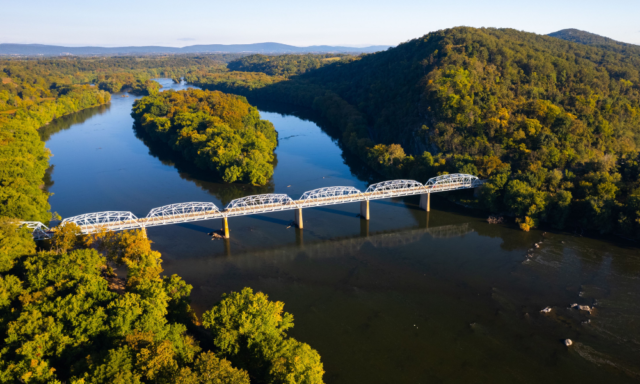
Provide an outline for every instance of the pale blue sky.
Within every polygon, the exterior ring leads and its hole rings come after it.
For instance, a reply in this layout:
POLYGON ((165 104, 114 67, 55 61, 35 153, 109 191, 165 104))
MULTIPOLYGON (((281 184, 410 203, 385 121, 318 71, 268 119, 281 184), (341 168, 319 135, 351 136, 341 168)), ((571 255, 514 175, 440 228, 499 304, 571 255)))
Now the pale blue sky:
POLYGON ((436 30, 463 25, 478 27, 506 27, 544 34, 567 28, 578 28, 626 42, 640 44, 640 0, 559 0, 521 1, 491 0, 481 1, 459 0, 441 1, 421 0, 327 0, 305 1, 278 0, 208 1, 186 0, 110 0, 104 1, 82 0, 2 0, 0 6, 0 43, 36 43, 74 46, 83 45, 111 46, 144 45, 184 46, 198 44, 232 44, 266 42, 278 42, 300 46, 324 44, 358 46, 379 44, 394 45, 436 30))

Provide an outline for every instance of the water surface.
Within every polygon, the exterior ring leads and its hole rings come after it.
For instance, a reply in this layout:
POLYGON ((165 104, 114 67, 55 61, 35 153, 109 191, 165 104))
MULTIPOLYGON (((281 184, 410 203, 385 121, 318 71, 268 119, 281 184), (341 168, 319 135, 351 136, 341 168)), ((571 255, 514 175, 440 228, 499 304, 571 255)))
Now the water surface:
MULTIPOLYGON (((193 307, 201 314, 220 299, 221 294, 248 286, 286 303, 285 309, 294 315, 296 325, 290 334, 318 350, 325 365, 327 383, 487 383, 636 382, 640 377, 640 254, 634 244, 590 239, 564 233, 524 232, 505 225, 489 225, 482 217, 435 197, 430 214, 419 210, 417 197, 371 202, 371 219, 368 223, 358 218, 359 206, 355 203, 304 210, 304 231, 292 227, 293 211, 230 219, 231 241, 211 241, 206 233, 221 226, 220 220, 150 228, 147 233, 163 256, 165 274, 178 274, 193 286, 193 307), (595 306, 593 314, 567 308, 574 303, 595 306), (571 348, 564 347, 566 337, 575 341, 571 348), (553 309, 548 315, 539 312, 548 305, 553 309)), ((208 172, 195 169, 162 145, 136 135, 130 113, 134 96, 113 95, 111 104, 58 119, 42 132, 53 154, 50 191, 52 209, 64 217, 105 210, 130 211, 140 217, 156 206, 187 201, 210 201, 222 207, 232 199, 256 193, 286 193, 294 199, 309 189, 338 185, 353 186, 361 190, 380 178, 341 148, 334 133, 309 112, 285 106, 257 103, 263 118, 272 121, 280 135, 274 179, 265 187, 223 184, 208 172)), ((164 89, 186 87, 161 79, 164 89)))

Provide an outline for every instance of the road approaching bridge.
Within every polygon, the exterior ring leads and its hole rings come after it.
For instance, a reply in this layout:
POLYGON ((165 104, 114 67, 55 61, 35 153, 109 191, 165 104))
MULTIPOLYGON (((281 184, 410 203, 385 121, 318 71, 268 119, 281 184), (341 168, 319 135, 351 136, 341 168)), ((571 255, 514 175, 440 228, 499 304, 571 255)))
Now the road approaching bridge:
MULTIPOLYGON (((60 225, 74 223, 79 226, 83 234, 93 233, 103 229, 114 231, 149 227, 222 218, 224 237, 229 238, 228 218, 233 217, 288 210, 295 210, 294 221, 297 227, 303 228, 302 209, 321 206, 360 202, 360 216, 366 220, 370 220, 369 201, 374 200, 413 195, 421 195, 420 208, 429 211, 431 193, 480 187, 484 182, 475 176, 464 174, 451 174, 431 178, 424 185, 414 180, 391 180, 370 185, 364 193, 353 187, 325 187, 305 192, 297 201, 284 194, 268 194, 249 196, 233 200, 222 211, 212 202, 193 202, 173 204, 152 209, 145 218, 137 218, 133 213, 126 211, 110 211, 84 214, 64 219, 60 225)), ((40 222, 24 222, 23 224, 32 229, 35 240, 43 240, 51 237, 53 232, 40 222)))

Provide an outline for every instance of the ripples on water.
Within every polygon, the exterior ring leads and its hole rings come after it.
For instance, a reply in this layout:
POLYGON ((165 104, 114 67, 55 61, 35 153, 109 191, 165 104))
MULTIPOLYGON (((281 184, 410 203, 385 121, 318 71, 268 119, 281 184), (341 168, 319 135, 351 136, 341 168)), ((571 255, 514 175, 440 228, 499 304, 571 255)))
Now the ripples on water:
MULTIPOLYGON (((417 197, 371 202, 371 222, 358 219, 358 203, 304 210, 304 231, 291 227, 292 211, 230 219, 231 240, 211 242, 205 233, 220 227, 221 222, 211 221, 151 228, 147 232, 164 258, 165 274, 177 273, 193 286, 193 305, 201 314, 217 301, 222 293, 250 286, 286 303, 285 309, 296 316, 292 335, 312 345, 322 354, 328 383, 447 383, 634 382, 640 378, 640 315, 639 252, 635 244, 589 239, 561 233, 523 232, 508 226, 486 224, 485 219, 435 197, 430 215, 417 209, 417 197), (568 308, 574 303, 596 307, 592 314, 568 308), (569 349, 562 344, 567 337, 575 342, 569 349), (553 309, 548 315, 539 311, 548 305, 553 309)), ((134 131, 130 112, 134 97, 124 98, 114 94, 111 104, 59 119, 40 132, 54 154, 49 184, 51 209, 65 216, 105 210, 129 210, 142 217, 153 207, 185 201, 212 201, 221 207, 235 197, 267 192, 286 193, 297 199, 305 190, 334 185, 353 186, 362 190, 379 177, 339 147, 337 136, 312 114, 286 106, 257 103, 263 117, 273 122, 279 133, 278 161, 272 182, 265 187, 224 184, 134 131)), ((185 88, 162 79, 165 88, 185 88)))

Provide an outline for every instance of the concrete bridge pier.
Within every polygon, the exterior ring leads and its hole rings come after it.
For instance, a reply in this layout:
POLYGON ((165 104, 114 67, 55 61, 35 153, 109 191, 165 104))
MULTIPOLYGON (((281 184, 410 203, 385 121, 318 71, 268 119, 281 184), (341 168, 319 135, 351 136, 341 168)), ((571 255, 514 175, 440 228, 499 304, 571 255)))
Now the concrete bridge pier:
POLYGON ((228 218, 227 217, 223 217, 223 226, 222 230, 223 232, 223 236, 225 239, 229 239, 230 238, 228 222, 228 218))
POLYGON ((428 212, 430 211, 430 193, 428 193, 420 195, 420 209, 424 210, 428 212))
POLYGON ((145 239, 148 238, 146 229, 145 227, 141 227, 140 230, 142 232, 143 236, 145 239))
POLYGON ((303 229, 303 225, 302 210, 301 208, 296 208, 295 210, 294 223, 297 228, 302 229, 303 229))
POLYGON ((369 200, 365 200, 360 202, 360 214, 361 218, 368 221, 370 219, 369 204, 369 200))

